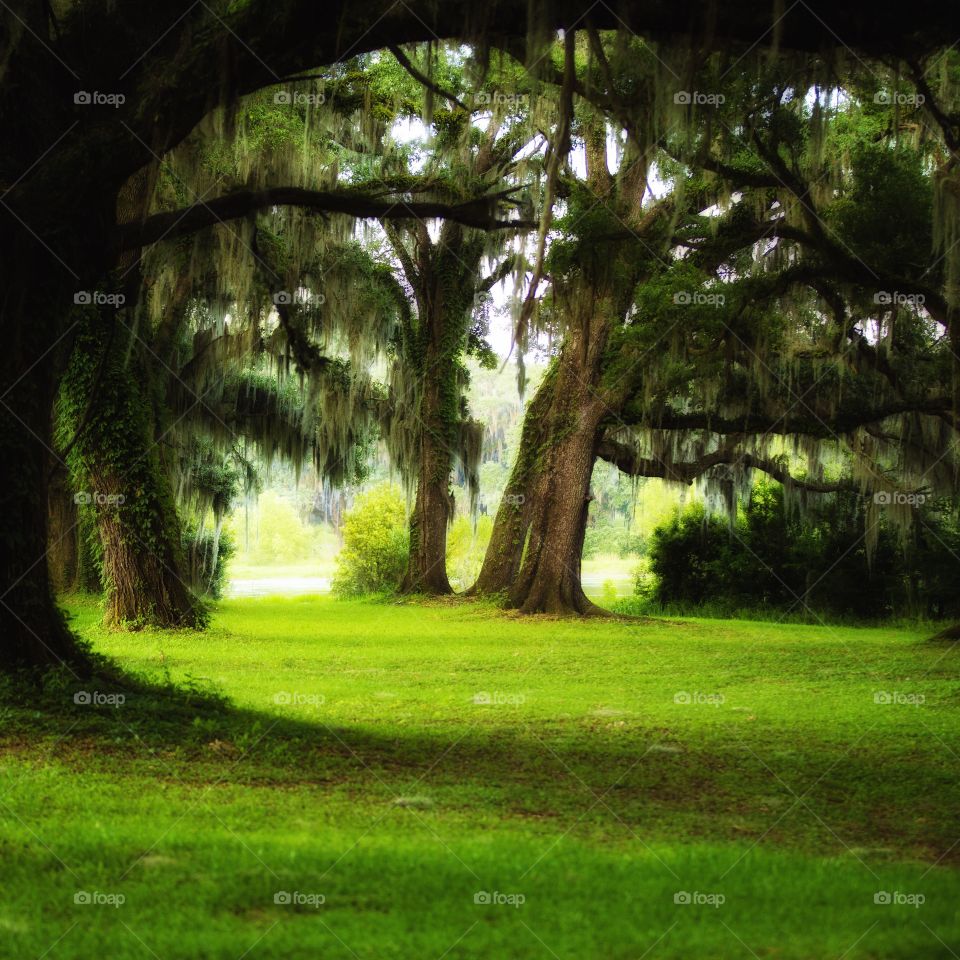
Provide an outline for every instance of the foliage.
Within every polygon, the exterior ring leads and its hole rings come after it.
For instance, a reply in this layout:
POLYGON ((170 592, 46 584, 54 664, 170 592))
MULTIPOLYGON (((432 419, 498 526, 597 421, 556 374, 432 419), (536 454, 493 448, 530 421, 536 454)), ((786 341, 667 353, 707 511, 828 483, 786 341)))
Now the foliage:
POLYGON ((713 611, 759 609, 798 612, 808 610, 833 617, 873 620, 898 616, 949 617, 960 615, 960 600, 954 587, 960 572, 960 539, 955 516, 935 505, 921 512, 918 524, 902 545, 896 532, 882 518, 874 556, 867 556, 863 497, 851 491, 829 496, 801 511, 785 504, 782 486, 766 482, 757 486, 747 507, 740 510, 734 524, 707 515, 701 502, 680 510, 653 532, 649 553, 651 580, 644 573, 638 577, 638 593, 655 604, 674 609, 695 609, 706 606, 713 611))
POLYGON ((383 484, 359 495, 352 508, 346 515, 342 529, 343 546, 338 557, 338 565, 332 588, 335 594, 342 597, 358 596, 394 590, 399 584, 405 569, 409 544, 409 534, 404 501, 397 488, 383 484))

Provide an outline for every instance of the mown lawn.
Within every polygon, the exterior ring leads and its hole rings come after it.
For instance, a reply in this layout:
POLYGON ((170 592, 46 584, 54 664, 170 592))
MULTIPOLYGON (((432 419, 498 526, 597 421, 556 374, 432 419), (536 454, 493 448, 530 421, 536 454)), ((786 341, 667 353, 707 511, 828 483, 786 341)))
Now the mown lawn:
POLYGON ((522 620, 467 602, 421 605, 345 603, 326 598, 225 601, 208 633, 121 634, 100 630, 95 605, 75 604, 75 624, 99 652, 150 683, 62 678, 41 695, 19 685, 4 692, 0 749, 0 958, 60 958, 468 958, 948 958, 960 954, 959 685, 955 647, 923 641, 923 632, 694 620, 679 622, 522 620), (74 703, 79 692, 95 701, 122 693, 122 705, 74 703))

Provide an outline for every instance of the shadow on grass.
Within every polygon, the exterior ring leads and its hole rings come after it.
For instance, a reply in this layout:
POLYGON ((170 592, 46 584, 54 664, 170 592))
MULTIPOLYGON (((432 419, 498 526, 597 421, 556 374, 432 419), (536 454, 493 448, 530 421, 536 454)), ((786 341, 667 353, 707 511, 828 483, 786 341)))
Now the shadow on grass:
POLYGON ((204 682, 148 682, 100 657, 92 678, 79 681, 66 670, 0 679, 0 757, 43 761, 50 755, 65 766, 118 778, 157 777, 189 784, 227 781, 236 785, 287 788, 324 785, 345 789, 374 802, 416 805, 424 792, 466 816, 520 817, 549 820, 591 816, 585 825, 620 833, 641 830, 648 836, 677 834, 739 840, 752 836, 772 843, 843 851, 843 847, 890 848, 922 860, 956 861, 949 811, 960 805, 960 790, 935 750, 904 754, 899 747, 809 739, 792 741, 789 768, 771 760, 770 744, 759 739, 760 732, 669 730, 646 723, 629 728, 601 716, 559 731, 534 722, 507 728, 463 725, 463 734, 388 726, 334 724, 237 707, 204 682), (890 778, 892 764, 899 764, 903 777, 890 778))

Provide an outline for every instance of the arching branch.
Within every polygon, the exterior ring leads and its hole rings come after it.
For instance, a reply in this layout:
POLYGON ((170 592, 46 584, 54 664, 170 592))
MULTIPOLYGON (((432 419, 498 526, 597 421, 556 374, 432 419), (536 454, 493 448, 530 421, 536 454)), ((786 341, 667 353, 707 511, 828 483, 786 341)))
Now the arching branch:
POLYGON ((132 250, 149 245, 163 239, 173 239, 217 224, 244 217, 258 210, 287 205, 300 207, 321 214, 342 214, 364 219, 394 220, 411 219, 446 219, 483 230, 515 229, 529 230, 537 228, 537 221, 497 219, 493 200, 486 197, 453 204, 428 201, 408 201, 401 199, 381 199, 349 191, 338 192, 310 190, 298 187, 277 187, 258 191, 240 191, 176 211, 155 214, 141 221, 120 224, 115 233, 115 248, 117 252, 132 250))

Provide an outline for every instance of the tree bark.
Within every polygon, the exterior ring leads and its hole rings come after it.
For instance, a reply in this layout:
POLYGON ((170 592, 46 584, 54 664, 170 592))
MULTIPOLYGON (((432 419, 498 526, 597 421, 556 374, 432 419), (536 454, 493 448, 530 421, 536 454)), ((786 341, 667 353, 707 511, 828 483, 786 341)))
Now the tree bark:
POLYGON ((4 345, 0 362, 0 462, 5 466, 4 481, 0 488, 0 669, 43 668, 66 664, 76 673, 88 671, 89 660, 66 626, 53 598, 47 562, 49 479, 53 446, 51 416, 59 364, 71 338, 69 328, 63 321, 72 299, 67 274, 48 275, 58 269, 44 250, 24 235, 12 216, 0 221, 0 260, 8 272, 0 306, 4 345))
POLYGON ((102 567, 106 597, 105 621, 108 625, 136 629, 143 627, 192 627, 202 625, 202 610, 190 591, 182 549, 180 526, 168 474, 160 458, 154 422, 154 409, 148 396, 149 372, 121 319, 104 311, 91 311, 89 329, 84 329, 64 380, 65 408, 71 411, 76 442, 71 458, 81 495, 94 511, 103 551, 102 567))
POLYGON ((582 363, 576 337, 565 343, 559 359, 552 405, 547 415, 547 437, 539 451, 535 479, 529 486, 530 504, 524 503, 528 530, 520 568, 508 593, 510 604, 522 613, 592 614, 601 612, 584 594, 581 581, 581 558, 589 511, 591 477, 601 430, 600 425, 607 411, 582 363))
POLYGON ((449 417, 444 417, 444 404, 449 402, 450 378, 445 369, 437 371, 438 363, 444 363, 434 342, 428 348, 427 369, 428 375, 422 387, 418 452, 418 478, 416 498, 410 521, 410 547, 407 569, 401 585, 401 592, 442 595, 452 593, 446 569, 446 541, 448 528, 453 511, 453 499, 450 492, 450 476, 453 463, 455 439, 449 417))
POLYGON ((551 366, 542 379, 525 413, 517 455, 495 517, 490 539, 477 580, 468 592, 469 595, 505 594, 515 582, 520 569, 530 524, 534 498, 533 493, 540 481, 543 466, 538 454, 547 439, 546 427, 548 413, 555 401, 555 366, 551 366))
POLYGON ((49 537, 49 546, 47 554, 51 586, 56 594, 68 593, 77 589, 81 564, 80 555, 80 519, 67 471, 55 463, 51 469, 48 499, 49 537))

